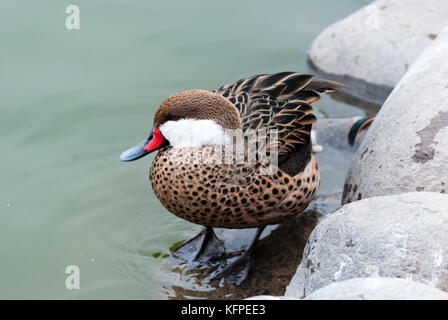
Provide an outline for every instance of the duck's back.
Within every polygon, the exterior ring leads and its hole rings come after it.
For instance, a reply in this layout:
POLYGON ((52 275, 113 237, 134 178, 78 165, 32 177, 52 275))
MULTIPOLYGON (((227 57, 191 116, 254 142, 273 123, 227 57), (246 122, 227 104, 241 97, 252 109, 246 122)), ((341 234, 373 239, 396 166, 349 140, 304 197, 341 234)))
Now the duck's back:
POLYGON ((252 129, 256 130, 261 129, 272 130, 277 128, 278 136, 278 154, 280 168, 293 176, 302 171, 310 160, 311 152, 311 146, 310 137, 312 124, 317 120, 313 114, 312 104, 320 98, 319 93, 337 90, 345 87, 336 82, 326 80, 316 79, 313 75, 290 72, 283 72, 274 74, 264 74, 242 79, 233 84, 225 85, 214 91, 230 100, 239 111, 243 126, 243 130, 252 129))

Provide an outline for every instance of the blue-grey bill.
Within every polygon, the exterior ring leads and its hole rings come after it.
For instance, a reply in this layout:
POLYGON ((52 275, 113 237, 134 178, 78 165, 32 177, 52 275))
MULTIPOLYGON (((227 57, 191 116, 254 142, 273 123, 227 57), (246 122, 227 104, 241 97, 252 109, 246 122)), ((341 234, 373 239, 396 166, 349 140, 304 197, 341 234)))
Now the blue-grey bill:
POLYGON ((127 162, 131 161, 136 160, 148 154, 149 152, 145 150, 144 149, 144 148, 148 142, 148 140, 143 141, 137 145, 123 152, 120 157, 120 161, 127 162))

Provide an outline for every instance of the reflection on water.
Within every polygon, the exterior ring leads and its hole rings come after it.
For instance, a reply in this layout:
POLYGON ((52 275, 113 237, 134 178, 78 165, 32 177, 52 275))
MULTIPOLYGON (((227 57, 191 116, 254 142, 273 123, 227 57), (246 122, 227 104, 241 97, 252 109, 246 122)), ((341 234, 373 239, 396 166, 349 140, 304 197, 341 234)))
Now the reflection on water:
MULTIPOLYGON (((311 42, 323 28, 369 2, 357 0, 286 0, 280 5, 272 1, 242 1, 208 2, 196 0, 186 1, 136 1, 129 3, 115 0, 79 1, 81 30, 66 30, 65 25, 65 8, 71 2, 42 0, 29 11, 29 1, 17 0, 0 3, 0 37, 3 49, 0 54, 1 112, 0 123, 2 152, 0 178, 0 298, 156 298, 161 294, 153 279, 172 244, 183 239, 198 228, 167 213, 154 196, 148 182, 148 170, 152 156, 131 164, 120 163, 118 159, 121 152, 146 136, 151 126, 153 111, 164 98, 179 91, 195 88, 214 89, 222 84, 259 73, 289 70, 307 72, 306 55, 311 42), (80 290, 67 290, 65 286, 65 267, 76 264, 80 269, 80 290)), ((363 115, 363 111, 326 97, 319 104, 319 109, 330 116, 363 115)), ((326 191, 340 190, 341 181, 328 179, 326 191)))

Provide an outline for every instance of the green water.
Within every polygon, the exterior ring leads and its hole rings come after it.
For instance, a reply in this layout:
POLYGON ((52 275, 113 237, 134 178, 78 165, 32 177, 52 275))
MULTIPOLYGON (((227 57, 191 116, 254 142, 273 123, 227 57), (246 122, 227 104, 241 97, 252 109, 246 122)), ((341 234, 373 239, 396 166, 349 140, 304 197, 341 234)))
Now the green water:
MULTIPOLYGON (((148 134, 154 110, 165 97, 180 91, 194 88, 213 89, 223 84, 254 74, 291 70, 310 73, 305 61, 310 44, 323 28, 366 4, 369 0, 205 1, 192 0, 186 1, 48 0, 30 1, 13 0, 0 2, 0 111, 1 149, 0 184, 0 298, 53 299, 127 298, 144 299, 160 297, 151 284, 163 257, 154 258, 154 253, 168 254, 170 246, 198 227, 175 217, 166 211, 154 196, 148 182, 148 170, 152 156, 128 165, 118 161, 119 154, 148 134), (65 29, 65 7, 76 3, 80 9, 81 30, 65 29), (80 269, 80 290, 68 290, 65 285, 66 277, 65 270, 68 265, 77 265, 80 269)), ((325 98, 318 104, 324 112, 332 116, 361 115, 361 110, 325 98)), ((341 182, 339 178, 324 177, 321 192, 338 190, 341 182)))

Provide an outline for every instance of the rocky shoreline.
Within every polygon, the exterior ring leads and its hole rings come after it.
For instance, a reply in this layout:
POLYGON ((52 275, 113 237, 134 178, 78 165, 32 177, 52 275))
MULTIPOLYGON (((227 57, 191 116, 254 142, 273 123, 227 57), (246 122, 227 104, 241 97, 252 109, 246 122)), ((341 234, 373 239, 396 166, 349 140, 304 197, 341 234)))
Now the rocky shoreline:
POLYGON ((354 156, 346 180, 342 197, 342 207, 320 220, 308 239, 299 267, 282 297, 258 296, 254 299, 448 299, 448 267, 446 238, 448 222, 448 87, 448 65, 446 61, 448 50, 448 3, 439 0, 417 1, 377 0, 357 12, 327 28, 314 42, 309 55, 311 65, 326 76, 347 83, 352 87, 343 94, 370 103, 384 104, 354 156), (373 19, 376 13, 377 25, 372 27, 373 19))

